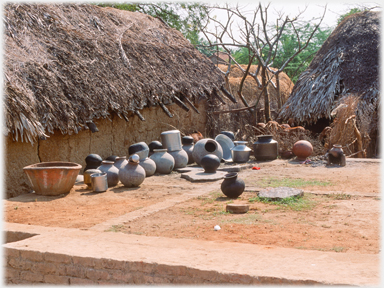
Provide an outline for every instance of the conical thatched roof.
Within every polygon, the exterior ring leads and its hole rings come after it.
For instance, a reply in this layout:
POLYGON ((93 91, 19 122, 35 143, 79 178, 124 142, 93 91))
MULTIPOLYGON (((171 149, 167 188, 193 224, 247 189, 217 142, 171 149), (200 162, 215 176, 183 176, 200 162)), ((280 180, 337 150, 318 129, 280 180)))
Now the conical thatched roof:
MULTIPOLYGON (((359 98, 356 114, 368 113, 377 113, 379 100, 379 58, 380 12, 365 11, 365 12, 357 13, 345 18, 332 33, 315 56, 307 70, 301 74, 290 96, 279 114, 279 120, 285 121, 291 118, 298 124, 314 124, 321 118, 330 119, 332 110, 343 102, 343 98, 353 95, 359 98)), ((376 115, 370 114, 376 121, 373 126, 378 124, 376 115)))
POLYGON ((50 133, 59 128, 63 134, 77 132, 81 129, 88 129, 87 123, 93 119, 105 118, 114 113, 127 120, 132 113, 149 106, 174 102, 182 106, 177 100, 181 99, 190 108, 192 103, 200 97, 209 97, 213 91, 219 90, 225 82, 221 73, 209 59, 200 53, 177 31, 169 27, 159 19, 143 14, 85 4, 77 5, 64 5, 6 4, 4 8, 5 45, 4 68, 5 78, 4 91, 5 95, 4 110, 6 133, 16 140, 24 139, 32 141, 37 137, 50 133))

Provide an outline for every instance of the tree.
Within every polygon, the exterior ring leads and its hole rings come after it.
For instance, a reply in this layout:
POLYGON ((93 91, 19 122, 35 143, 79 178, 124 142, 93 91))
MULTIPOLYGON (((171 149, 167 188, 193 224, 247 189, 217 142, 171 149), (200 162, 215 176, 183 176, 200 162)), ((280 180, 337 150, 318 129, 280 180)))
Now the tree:
POLYGON ((268 13, 269 5, 264 6, 260 2, 252 14, 244 11, 239 6, 231 7, 227 4, 223 6, 217 6, 211 7, 210 12, 214 9, 219 9, 224 10, 227 14, 227 22, 220 22, 208 13, 208 20, 216 24, 214 31, 208 28, 208 22, 207 22, 202 31, 209 43, 210 47, 220 46, 230 55, 230 65, 233 61, 243 72, 243 76, 238 93, 243 102, 248 109, 256 107, 261 97, 264 99, 264 112, 266 121, 271 120, 269 97, 267 86, 269 82, 277 89, 278 99, 278 107, 281 108, 279 74, 286 68, 289 63, 299 55, 302 51, 308 47, 315 33, 318 29, 325 15, 326 7, 323 15, 316 24, 309 26, 305 29, 305 25, 298 20, 305 11, 299 13, 293 17, 284 16, 281 12, 275 20, 273 26, 268 21, 268 13), (258 85, 260 92, 254 105, 249 106, 244 99, 241 93, 242 85, 247 75, 252 76, 258 85), (249 58, 248 65, 246 70, 243 69, 230 53, 232 48, 243 49, 249 53, 249 58), (286 46, 285 49, 284 58, 281 58, 280 65, 275 62, 278 51, 284 51, 282 44, 284 39, 283 35, 290 30, 291 34, 290 41, 292 46, 290 50, 286 46), (249 67, 256 60, 258 66, 255 73, 250 73, 249 67), (235 18, 240 31, 238 37, 234 32, 233 25, 235 18), (261 77, 261 83, 256 76, 260 73, 261 77), (308 33, 300 33, 300 29, 302 29, 308 33), (271 69, 272 65, 278 70, 271 69), (275 79, 275 83, 271 80, 275 79))

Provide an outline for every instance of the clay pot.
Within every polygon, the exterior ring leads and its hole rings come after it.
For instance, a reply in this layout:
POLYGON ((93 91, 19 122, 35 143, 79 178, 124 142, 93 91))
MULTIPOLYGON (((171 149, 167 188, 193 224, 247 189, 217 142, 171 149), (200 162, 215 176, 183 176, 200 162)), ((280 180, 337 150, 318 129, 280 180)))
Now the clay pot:
POLYGON ((128 162, 126 158, 126 156, 122 156, 120 157, 116 157, 114 164, 115 167, 120 170, 121 168, 125 166, 128 162))
POLYGON ((89 170, 85 171, 83 175, 84 179, 84 184, 86 184, 88 189, 91 189, 92 187, 91 176, 92 174, 101 173, 101 171, 97 169, 87 169, 89 170))
POLYGON ((233 132, 231 131, 221 131, 220 134, 226 135, 228 137, 233 141, 234 141, 235 137, 233 132))
POLYGON ((85 158, 86 166, 84 169, 84 172, 89 169, 96 169, 102 164, 100 163, 104 160, 97 154, 90 154, 85 158))
POLYGON ((245 145, 249 142, 245 141, 234 141, 235 146, 231 149, 231 153, 233 162, 238 163, 244 163, 248 161, 250 156, 251 149, 245 145))
POLYGON ((212 154, 206 154, 201 160, 201 165, 204 169, 204 172, 207 173, 215 173, 217 169, 220 165, 220 160, 216 155, 212 154))
POLYGON ((175 161, 173 157, 168 153, 167 154, 167 149, 154 149, 154 154, 149 157, 151 159, 155 162, 156 166, 156 170, 155 173, 165 174, 169 174, 173 170, 175 163, 175 161))
POLYGON ((336 144, 334 144, 332 148, 329 150, 329 154, 333 155, 331 156, 338 158, 336 157, 340 157, 344 154, 343 152, 342 145, 336 144))
POLYGON ((118 157, 119 156, 112 155, 108 157, 104 160, 111 161, 115 162, 118 157))
POLYGON ((153 141, 148 144, 149 150, 149 156, 150 156, 154 153, 153 150, 156 149, 163 149, 162 143, 159 141, 155 141, 157 140, 153 141))
POLYGON ((134 154, 130 156, 127 164, 119 170, 118 177, 122 184, 126 187, 138 187, 144 180, 146 176, 146 172, 145 172, 144 168, 139 165, 140 157, 136 154, 134 154))
POLYGON ((172 151, 168 151, 169 154, 174 158, 175 162, 174 167, 173 169, 182 168, 186 167, 188 163, 188 155, 186 151, 182 149, 178 150, 172 151))
POLYGON ((195 162, 192 153, 193 153, 194 145, 193 141, 193 137, 189 136, 184 136, 182 139, 182 149, 187 152, 188 158, 188 163, 186 164, 191 164, 195 162))
POLYGON ((119 169, 114 166, 114 162, 112 161, 103 160, 101 165, 97 169, 103 172, 107 173, 107 177, 108 187, 113 187, 117 185, 119 181, 119 176, 118 178, 119 170, 119 169))
POLYGON ((236 172, 231 172, 233 173, 229 173, 224 176, 224 180, 221 184, 221 190, 223 194, 230 198, 234 198, 234 199, 238 197, 244 192, 245 188, 245 183, 242 179, 238 178, 238 173, 236 172))
POLYGON ((195 143, 194 148, 192 154, 194 159, 197 164, 201 166, 200 162, 203 157, 208 154, 213 154, 217 156, 220 160, 220 162, 223 157, 223 151, 221 146, 217 141, 210 138, 204 138, 206 139, 202 139, 195 143))
POLYGON ((132 144, 128 149, 129 156, 136 154, 140 157, 140 160, 142 160, 148 157, 149 153, 149 149, 148 145, 144 142, 140 142, 138 143, 132 144))
POLYGON ((146 177, 149 177, 155 174, 156 170, 156 163, 151 159, 147 157, 147 158, 144 159, 139 161, 139 165, 144 168, 144 169, 146 173, 146 177))
POLYGON ((299 140, 293 145, 292 152, 294 153, 298 160, 303 161, 307 159, 312 153, 313 152, 313 148, 312 144, 308 141, 304 140, 299 140))
POLYGON ((253 143, 254 157, 255 157, 257 161, 261 161, 274 160, 277 158, 278 154, 278 142, 272 139, 274 135, 261 135, 257 137, 257 141, 253 143))

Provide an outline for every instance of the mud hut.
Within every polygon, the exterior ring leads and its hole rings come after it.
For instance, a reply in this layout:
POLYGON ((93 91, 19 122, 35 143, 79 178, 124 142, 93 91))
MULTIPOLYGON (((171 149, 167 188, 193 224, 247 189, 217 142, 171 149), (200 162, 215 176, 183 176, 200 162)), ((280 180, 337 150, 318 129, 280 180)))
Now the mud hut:
POLYGON ((206 118, 205 109, 213 94, 219 94, 224 81, 221 73, 209 59, 200 53, 176 30, 171 28, 160 19, 143 14, 85 4, 76 5, 42 4, 6 4, 3 11, 5 40, 4 69, 4 123, 5 197, 12 197, 32 190, 22 168, 33 163, 52 161, 70 161, 85 165, 85 157, 91 153, 97 153, 104 159, 110 155, 128 156, 128 147, 137 142, 159 140, 161 131, 177 129, 190 133, 193 129, 205 133, 206 118))
POLYGON ((329 136, 331 140, 328 144, 328 148, 333 144, 340 144, 349 150, 350 154, 356 153, 360 149, 365 150, 367 158, 377 154, 378 145, 379 105, 379 70, 380 12, 366 11, 348 16, 336 28, 318 51, 310 65, 300 76, 293 89, 292 93, 283 107, 279 114, 279 120, 284 121, 291 119, 298 125, 302 125, 315 132, 320 133, 327 125, 332 128, 329 136))

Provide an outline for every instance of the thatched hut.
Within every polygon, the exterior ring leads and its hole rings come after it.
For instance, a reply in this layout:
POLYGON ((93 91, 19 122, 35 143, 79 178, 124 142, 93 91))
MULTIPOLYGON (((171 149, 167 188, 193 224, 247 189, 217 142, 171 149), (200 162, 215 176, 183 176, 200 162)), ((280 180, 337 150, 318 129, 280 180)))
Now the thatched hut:
POLYGON ((330 144, 342 144, 353 152, 363 147, 368 157, 376 154, 379 119, 379 70, 380 12, 367 11, 347 16, 336 28, 318 51, 310 65, 300 76, 289 98, 279 113, 279 120, 286 121, 291 118, 297 124, 302 125, 316 132, 320 132, 327 126, 331 124, 331 128, 336 128, 331 136, 332 140, 330 144), (359 147, 352 148, 347 146, 354 142, 353 138, 360 141, 359 147), (354 119, 354 123, 348 124, 348 119, 354 119))
POLYGON ((4 70, 5 79, 4 84, 5 167, 6 198, 30 191, 30 184, 23 172, 22 167, 35 163, 49 161, 70 161, 85 165, 84 158, 91 153, 96 153, 105 158, 112 155, 127 155, 129 146, 137 142, 159 140, 161 131, 179 129, 189 133, 195 130, 205 133, 206 118, 205 109, 213 93, 218 94, 224 82, 221 73, 209 59, 200 53, 177 31, 166 25, 161 19, 142 14, 85 4, 78 5, 40 4, 6 4, 3 11, 5 39, 4 70))

